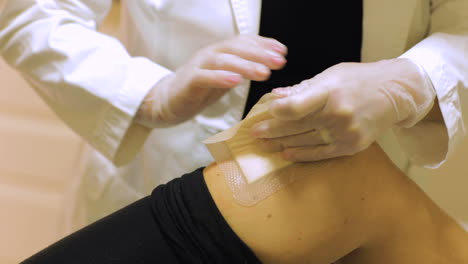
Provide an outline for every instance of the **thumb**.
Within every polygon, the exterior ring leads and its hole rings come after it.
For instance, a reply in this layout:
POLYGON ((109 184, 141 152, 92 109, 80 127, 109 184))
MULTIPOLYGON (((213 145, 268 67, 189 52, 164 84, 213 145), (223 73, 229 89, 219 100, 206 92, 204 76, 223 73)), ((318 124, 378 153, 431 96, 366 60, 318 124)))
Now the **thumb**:
POLYGON ((274 89, 272 92, 280 98, 274 100, 270 105, 270 114, 275 118, 286 120, 298 120, 311 113, 314 113, 322 109, 325 105, 328 99, 328 89, 320 86, 311 86, 312 82, 304 82, 290 87, 274 89))

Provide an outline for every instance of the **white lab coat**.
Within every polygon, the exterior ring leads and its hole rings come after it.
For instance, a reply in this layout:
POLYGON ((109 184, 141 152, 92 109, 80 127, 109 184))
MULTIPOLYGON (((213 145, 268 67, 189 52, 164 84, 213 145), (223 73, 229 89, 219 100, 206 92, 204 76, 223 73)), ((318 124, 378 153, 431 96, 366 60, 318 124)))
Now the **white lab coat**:
MULTIPOLYGON (((9 0, 0 18, 0 51, 7 62, 17 68, 61 119, 96 150, 91 153, 86 172, 80 184, 80 201, 86 210, 88 221, 92 221, 121 207, 147 194, 157 185, 210 163, 212 159, 201 142, 209 136, 228 128, 241 119, 249 84, 244 82, 194 118, 177 126, 150 130, 131 122, 144 96, 157 81, 184 63, 198 49, 212 42, 239 34, 254 34, 258 33, 261 0, 128 0, 122 2, 123 41, 96 32, 97 25, 104 19, 112 4, 112 0, 9 0)), ((408 169, 407 157, 423 165, 436 166, 446 159, 446 155, 463 136, 464 128, 462 114, 468 99, 460 100, 468 92, 468 0, 364 0, 364 11, 362 61, 374 61, 402 56, 410 58, 425 69, 434 86, 445 121, 445 127, 431 124, 397 132, 402 149, 394 142, 395 136, 390 132, 379 142, 399 167, 408 169), (448 131, 448 139, 443 136, 448 131)), ((301 33, 317 39, 313 32, 308 32, 308 25, 304 25, 301 33)), ((323 11, 311 9, 311 13, 323 11)))

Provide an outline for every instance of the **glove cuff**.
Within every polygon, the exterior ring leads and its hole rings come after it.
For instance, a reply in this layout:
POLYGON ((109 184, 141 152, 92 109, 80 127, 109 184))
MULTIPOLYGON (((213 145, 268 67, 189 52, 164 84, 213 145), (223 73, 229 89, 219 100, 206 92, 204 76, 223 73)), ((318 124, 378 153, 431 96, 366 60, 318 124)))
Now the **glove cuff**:
POLYGON ((429 77, 423 67, 413 62, 409 59, 403 59, 407 61, 409 66, 406 73, 410 75, 406 78, 398 81, 400 85, 398 85, 400 91, 396 91, 396 102, 398 111, 398 120, 397 127, 404 128, 410 128, 423 119, 433 107, 436 94, 436 92, 429 77))

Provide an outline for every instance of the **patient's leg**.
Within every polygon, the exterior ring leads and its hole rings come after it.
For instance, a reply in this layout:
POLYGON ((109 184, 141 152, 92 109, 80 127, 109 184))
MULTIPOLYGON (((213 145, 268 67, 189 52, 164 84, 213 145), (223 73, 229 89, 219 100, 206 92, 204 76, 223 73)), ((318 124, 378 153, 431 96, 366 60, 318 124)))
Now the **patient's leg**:
POLYGON ((57 242, 24 261, 29 264, 56 263, 185 263, 258 263, 257 257, 266 263, 329 263, 341 258, 347 263, 468 263, 466 254, 462 256, 463 250, 468 247, 466 234, 446 215, 439 210, 416 186, 396 169, 377 146, 373 146, 356 156, 321 163, 292 165, 290 169, 305 176, 252 207, 242 207, 234 201, 223 177, 216 166, 206 167, 204 176, 200 169, 156 188, 151 195, 120 210, 57 242))
POLYGON ((256 254, 264 263, 330 263, 341 258, 348 263, 468 263, 468 257, 464 249, 468 247, 467 234, 451 219, 437 207, 417 186, 396 168, 377 145, 373 145, 369 149, 351 157, 347 157, 319 163, 294 165, 291 169, 306 176, 251 207, 241 206, 233 199, 229 189, 217 166, 210 166, 205 169, 204 174, 209 190, 222 214, 231 227, 237 234, 256 254))

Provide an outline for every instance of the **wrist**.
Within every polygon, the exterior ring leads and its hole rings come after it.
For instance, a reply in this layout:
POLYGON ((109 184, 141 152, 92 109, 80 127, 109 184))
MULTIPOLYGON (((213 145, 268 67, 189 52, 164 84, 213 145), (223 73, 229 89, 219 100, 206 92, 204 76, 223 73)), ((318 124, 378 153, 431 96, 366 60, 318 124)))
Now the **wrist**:
POLYGON ((167 89, 168 83, 172 79, 173 73, 166 76, 161 79, 152 87, 144 98, 139 107, 135 116, 134 121, 139 124, 149 128, 166 127, 171 126, 176 123, 171 121, 175 119, 165 104, 169 104, 169 98, 167 94, 167 89))
POLYGON ((399 119, 396 125, 402 128, 408 128, 413 126, 424 118, 430 113, 431 118, 434 113, 431 113, 432 109, 437 114, 438 107, 434 108, 434 104, 436 97, 436 92, 429 77, 423 67, 413 62, 409 59, 403 58, 397 58, 395 66, 398 68, 393 81, 396 85, 392 86, 393 92, 397 106, 397 111, 399 114, 399 119))

